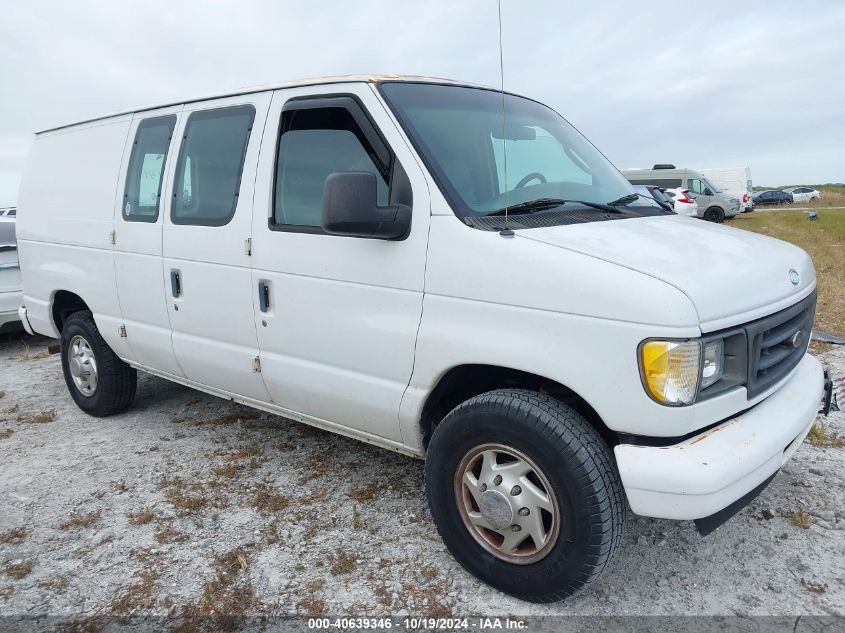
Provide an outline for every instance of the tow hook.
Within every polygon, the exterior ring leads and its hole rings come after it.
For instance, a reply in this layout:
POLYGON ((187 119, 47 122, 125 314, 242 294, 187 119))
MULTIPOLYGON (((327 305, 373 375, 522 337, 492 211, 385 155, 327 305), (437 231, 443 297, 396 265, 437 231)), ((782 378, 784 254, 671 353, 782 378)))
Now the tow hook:
POLYGON ((829 370, 825 368, 824 373, 824 390, 822 407, 818 412, 826 416, 830 413, 833 399, 833 382, 829 370))

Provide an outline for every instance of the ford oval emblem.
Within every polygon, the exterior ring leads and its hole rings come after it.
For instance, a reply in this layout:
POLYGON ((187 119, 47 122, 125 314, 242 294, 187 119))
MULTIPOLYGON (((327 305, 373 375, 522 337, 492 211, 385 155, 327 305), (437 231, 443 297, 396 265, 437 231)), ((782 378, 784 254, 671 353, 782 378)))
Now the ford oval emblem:
POLYGON ((789 269, 789 278, 793 286, 797 286, 800 282, 800 275, 797 270, 793 269, 789 269))

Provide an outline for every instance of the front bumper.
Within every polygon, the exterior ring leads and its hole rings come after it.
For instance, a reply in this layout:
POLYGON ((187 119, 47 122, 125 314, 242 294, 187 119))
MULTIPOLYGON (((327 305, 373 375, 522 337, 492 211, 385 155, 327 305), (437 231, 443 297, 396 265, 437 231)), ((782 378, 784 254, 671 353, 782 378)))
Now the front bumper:
POLYGON ((767 398, 749 410, 702 433, 671 446, 657 447, 623 444, 617 445, 614 450, 618 467, 630 506, 635 514, 653 517, 686 520, 708 517, 730 506, 767 481, 795 452, 808 433, 816 417, 824 389, 823 371, 819 362, 808 354, 800 362, 789 380, 767 398))

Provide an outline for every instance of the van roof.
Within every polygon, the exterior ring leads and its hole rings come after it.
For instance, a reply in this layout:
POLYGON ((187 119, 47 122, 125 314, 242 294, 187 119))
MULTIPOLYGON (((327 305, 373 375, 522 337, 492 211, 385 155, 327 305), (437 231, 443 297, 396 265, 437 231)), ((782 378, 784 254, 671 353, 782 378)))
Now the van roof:
POLYGON ((680 167, 676 167, 672 168, 663 168, 659 169, 649 168, 631 168, 620 170, 624 173, 631 172, 650 172, 661 173, 683 171, 697 171, 692 169, 680 167))
POLYGON ((354 74, 330 76, 314 77, 229 90, 224 92, 168 101, 120 111, 110 114, 77 121, 35 132, 41 134, 75 126, 125 115, 154 110, 166 107, 221 98, 296 87, 345 83, 370 83, 393 82, 397 81, 406 82, 442 84, 497 90, 489 86, 436 77, 392 74, 354 74))

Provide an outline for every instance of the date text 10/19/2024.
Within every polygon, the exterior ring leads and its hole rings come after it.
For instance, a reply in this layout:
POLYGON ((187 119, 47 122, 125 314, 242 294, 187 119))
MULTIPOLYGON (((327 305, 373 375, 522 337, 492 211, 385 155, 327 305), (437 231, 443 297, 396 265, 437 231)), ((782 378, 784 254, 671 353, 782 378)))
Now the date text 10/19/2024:
POLYGON ((386 618, 310 618, 307 623, 309 629, 323 630, 378 629, 392 629, 394 626, 410 630, 474 630, 481 631, 504 630, 527 630, 527 622, 517 619, 493 617, 461 618, 441 618, 407 617, 395 620, 386 616, 386 618))

